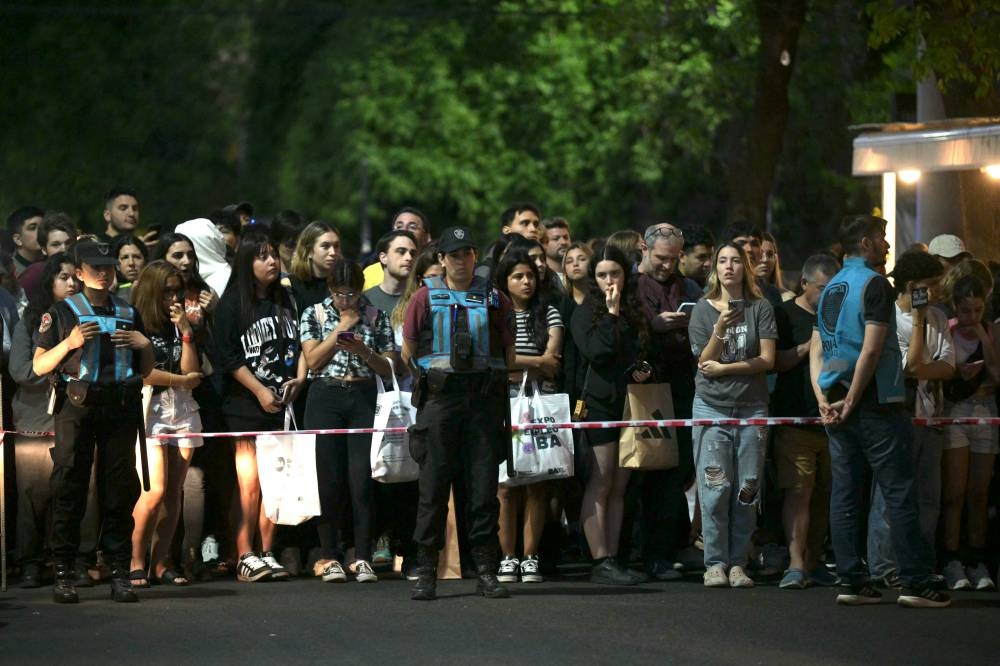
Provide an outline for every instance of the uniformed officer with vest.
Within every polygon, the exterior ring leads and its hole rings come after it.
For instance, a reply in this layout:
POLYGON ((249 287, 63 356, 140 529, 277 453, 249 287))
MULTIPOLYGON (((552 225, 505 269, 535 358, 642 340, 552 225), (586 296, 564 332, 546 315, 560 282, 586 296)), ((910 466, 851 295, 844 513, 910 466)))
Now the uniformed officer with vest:
POLYGON ((840 605, 878 604, 881 596, 871 582, 858 544, 863 544, 862 503, 866 464, 870 466, 885 500, 892 541, 904 590, 896 602, 907 607, 943 607, 951 603, 947 595, 934 589, 932 545, 921 534, 914 482, 911 423, 903 407, 905 391, 900 350, 896 336, 895 292, 884 275, 886 259, 890 246, 886 238, 886 220, 868 215, 845 217, 836 234, 845 252, 842 270, 830 279, 818 302, 816 326, 810 344, 810 375, 820 414, 828 432, 832 471, 830 522, 833 545, 840 578, 851 587, 836 598, 840 605))
POLYGON ((102 520, 100 546, 112 572, 112 598, 121 603, 138 601, 128 579, 133 525, 132 511, 139 496, 139 482, 135 469, 136 433, 143 430, 141 410, 141 380, 153 368, 153 352, 136 309, 110 292, 118 262, 108 244, 84 240, 74 247, 77 279, 83 284, 83 291, 53 306, 42 318, 37 333, 33 369, 40 376, 51 375, 53 390, 50 411, 54 415, 55 441, 52 451, 54 466, 51 479, 53 523, 51 544, 55 568, 54 600, 58 603, 78 603, 73 576, 73 559, 80 543, 80 524, 86 508, 88 487, 96 450, 99 511, 102 520))
POLYGON ((443 230, 437 245, 438 259, 445 269, 444 278, 427 278, 408 306, 404 323, 402 357, 417 374, 413 399, 418 408, 416 424, 411 427, 410 452, 420 466, 418 513, 414 539, 418 547, 418 580, 410 595, 413 600, 435 599, 438 554, 444 543, 449 494, 452 482, 461 475, 468 491, 468 535, 478 577, 477 592, 488 598, 508 597, 510 592, 497 581, 498 464, 505 456, 510 440, 506 368, 513 363, 515 353, 512 305, 505 295, 492 288, 485 279, 474 275, 477 255, 469 230, 456 226, 443 230))

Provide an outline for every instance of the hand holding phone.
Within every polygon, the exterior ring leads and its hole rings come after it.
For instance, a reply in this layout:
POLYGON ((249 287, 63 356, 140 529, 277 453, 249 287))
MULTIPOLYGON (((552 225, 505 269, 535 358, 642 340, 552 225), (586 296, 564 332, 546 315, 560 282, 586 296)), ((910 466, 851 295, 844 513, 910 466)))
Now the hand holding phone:
POLYGON ((343 331, 338 333, 336 339, 338 344, 343 344, 349 342, 353 342, 356 338, 355 334, 350 331, 343 331))
POLYGON ((916 308, 926 307, 929 303, 928 287, 916 287, 911 292, 911 307, 916 308))
POLYGON ((733 299, 728 302, 729 312, 733 314, 730 323, 741 323, 744 321, 746 300, 740 299, 733 299))
POLYGON ((678 311, 679 312, 690 316, 695 306, 695 302, 685 302, 680 304, 678 311))

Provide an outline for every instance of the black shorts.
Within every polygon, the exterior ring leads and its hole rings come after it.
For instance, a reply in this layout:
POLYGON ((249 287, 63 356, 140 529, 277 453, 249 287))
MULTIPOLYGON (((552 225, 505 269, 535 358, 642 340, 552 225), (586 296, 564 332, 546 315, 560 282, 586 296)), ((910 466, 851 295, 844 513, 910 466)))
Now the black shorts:
POLYGON ((257 399, 251 396, 240 394, 231 394, 224 398, 222 409, 226 422, 228 431, 233 432, 256 431, 279 431, 284 430, 284 411, 273 414, 266 412, 261 408, 257 399))

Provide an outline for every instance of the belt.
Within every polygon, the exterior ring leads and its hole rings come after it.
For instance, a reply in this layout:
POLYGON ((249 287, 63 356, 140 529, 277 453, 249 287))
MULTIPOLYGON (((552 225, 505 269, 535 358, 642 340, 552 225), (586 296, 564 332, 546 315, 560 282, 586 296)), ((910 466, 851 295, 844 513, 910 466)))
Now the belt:
POLYGON ((368 378, 362 378, 350 380, 339 377, 322 377, 318 380, 327 387, 338 388, 348 390, 357 390, 374 387, 375 383, 374 379, 368 378))

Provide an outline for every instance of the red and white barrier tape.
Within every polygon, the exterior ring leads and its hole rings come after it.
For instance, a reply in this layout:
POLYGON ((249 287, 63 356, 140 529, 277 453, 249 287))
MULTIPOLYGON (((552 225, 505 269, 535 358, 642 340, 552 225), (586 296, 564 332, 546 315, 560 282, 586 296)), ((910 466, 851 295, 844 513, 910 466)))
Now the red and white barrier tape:
MULTIPOLYGON (((518 424, 511 426, 515 430, 538 430, 565 429, 582 430, 629 427, 650 428, 702 426, 765 426, 822 425, 819 417, 762 417, 741 419, 673 419, 585 422, 518 424)), ((208 438, 247 438, 265 435, 306 434, 323 435, 346 435, 383 433, 398 434, 407 432, 405 427, 385 428, 352 428, 310 429, 291 431, 241 431, 206 433, 179 433, 148 436, 147 439, 208 438)), ((912 418, 913 425, 930 426, 966 425, 995 426, 1000 425, 1000 417, 912 418)), ((55 433, 9 430, 0 430, 0 435, 9 434, 40 437, 51 437, 55 433)))

